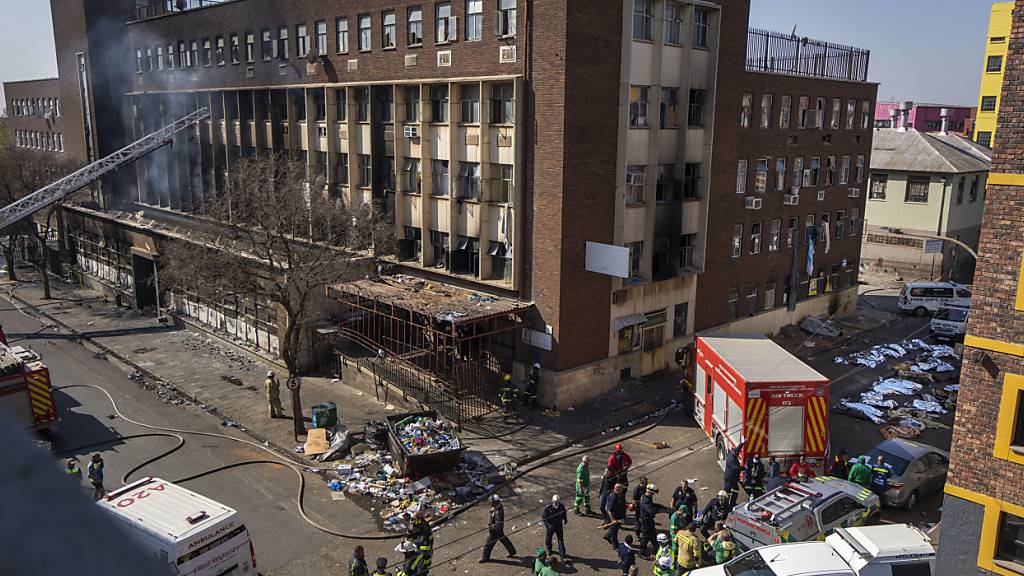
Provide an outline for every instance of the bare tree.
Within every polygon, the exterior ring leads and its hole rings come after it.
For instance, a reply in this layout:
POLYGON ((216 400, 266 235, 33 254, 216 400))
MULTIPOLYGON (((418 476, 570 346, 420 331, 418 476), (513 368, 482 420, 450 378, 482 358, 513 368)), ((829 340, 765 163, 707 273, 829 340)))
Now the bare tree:
MULTIPOLYGON (((10 146, 0 150, 0 203, 8 205, 67 175, 79 167, 76 163, 59 155, 10 146)), ((53 205, 44 211, 14 224, 2 232, 0 239, 0 249, 5 257, 8 276, 11 280, 16 280, 15 260, 19 243, 26 238, 34 239, 37 249, 30 252, 29 260, 39 273, 42 282, 45 300, 51 298, 48 265, 51 259, 48 237, 52 231, 56 231, 59 205, 53 205)))
POLYGON ((299 356, 303 335, 301 325, 316 297, 327 285, 366 275, 372 271, 367 255, 393 252, 394 230, 386 216, 376 214, 370 205, 351 207, 325 193, 321 178, 311 185, 307 179, 307 167, 282 155, 247 157, 228 175, 222 195, 203 204, 197 212, 197 227, 182 239, 168 242, 162 249, 160 274, 162 283, 194 292, 213 301, 236 295, 251 297, 275 303, 284 314, 285 322, 279 341, 279 352, 291 377, 299 374, 299 356))

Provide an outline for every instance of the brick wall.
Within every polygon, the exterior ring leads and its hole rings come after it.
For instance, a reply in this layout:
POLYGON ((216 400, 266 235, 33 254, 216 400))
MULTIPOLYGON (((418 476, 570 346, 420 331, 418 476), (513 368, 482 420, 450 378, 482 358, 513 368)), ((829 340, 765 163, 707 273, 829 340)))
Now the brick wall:
MULTIPOLYGON (((55 117, 49 122, 43 118, 34 116, 23 116, 15 115, 14 101, 21 99, 25 100, 36 98, 48 99, 60 97, 60 88, 58 79, 44 79, 16 82, 4 82, 4 91, 6 100, 7 122, 11 146, 16 145, 16 131, 32 131, 46 133, 63 134, 66 129, 66 122, 64 117, 55 117)), ((61 99, 59 106, 63 112, 66 103, 61 99)), ((68 144, 65 137, 65 151, 68 144)))
MULTIPOLYGON (((805 270, 806 248, 803 238, 806 216, 813 213, 819 223, 823 212, 831 213, 831 250, 824 255, 824 242, 815 245, 814 269, 830 272, 832 267, 845 261, 855 272, 859 259, 861 234, 851 237, 849 233, 853 209, 857 209, 863 221, 872 135, 871 129, 860 129, 861 101, 869 100, 869 113, 873 111, 878 84, 796 77, 752 72, 730 73, 730 69, 741 69, 746 37, 744 28, 744 37, 732 39, 739 47, 728 48, 723 40, 716 105, 714 145, 709 189, 710 193, 707 242, 704 270, 698 280, 695 331, 706 330, 729 322, 728 291, 738 287, 740 294, 740 318, 747 316, 746 297, 749 285, 757 285, 758 310, 764 310, 766 280, 776 281, 776 306, 782 306, 782 298, 792 264, 792 251, 785 246, 788 222, 791 217, 799 217, 799 246, 797 254, 801 271, 805 270), (836 184, 827 189, 825 201, 817 201, 817 188, 802 188, 798 206, 783 206, 783 196, 791 185, 794 157, 803 157, 806 169, 812 156, 819 156, 823 172, 828 156, 836 156, 836 184), (816 97, 827 97, 824 129, 799 129, 798 101, 802 95, 808 96, 812 109, 816 97), (769 158, 768 187, 764 194, 753 193, 757 159, 769 158), (744 91, 754 94, 751 127, 740 127, 741 101, 744 91), (759 128, 761 95, 772 93, 772 118, 768 129, 759 128), (778 129, 780 102, 783 95, 791 96, 790 129, 778 129), (737 195, 737 162, 740 158, 748 161, 747 193, 737 195), (731 258, 731 241, 734 224, 743 224, 742 257, 731 258), (781 219, 780 249, 774 253, 767 250, 771 221, 781 219), (786 157, 786 191, 775 191, 775 160, 786 157), (750 255, 750 230, 754 222, 762 222, 761 254, 750 255), (829 129, 833 96, 842 99, 840 129, 829 129), (835 239, 835 218, 837 210, 846 210, 846 234, 844 239, 835 239), (850 181, 848 185, 838 184, 843 155, 851 156, 850 181), (846 105, 848 98, 856 99, 854 130, 845 129, 846 105), (865 155, 864 181, 855 183, 856 155, 865 155), (747 210, 743 200, 750 196, 762 197, 762 210, 747 210), (860 188, 859 198, 848 198, 848 188, 860 188), (823 140, 826 135, 832 139, 827 145, 823 140)), ((841 287, 848 283, 851 275, 841 271, 841 287)))
MULTIPOLYGON (((1020 505, 1024 505, 1024 467, 992 457, 999 404, 1005 374, 1024 374, 1024 358, 990 351, 970 351, 965 354, 961 380, 962 387, 955 421, 949 483, 1020 505)), ((970 335, 1018 344, 1024 342, 1024 313, 1014 310, 1024 242, 1024 186, 993 185, 987 185, 971 314, 967 330, 970 335)), ((1017 0, 1007 58, 990 179, 999 174, 1024 174, 1024 120, 1019 112, 1024 108, 1024 92, 1020 88, 1024 79, 1024 0, 1017 0)))

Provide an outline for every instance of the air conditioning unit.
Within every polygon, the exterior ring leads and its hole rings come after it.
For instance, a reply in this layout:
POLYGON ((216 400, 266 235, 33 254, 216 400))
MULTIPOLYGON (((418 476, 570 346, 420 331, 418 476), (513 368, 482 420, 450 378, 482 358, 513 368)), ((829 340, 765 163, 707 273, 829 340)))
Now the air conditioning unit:
POLYGON ((858 188, 851 188, 849 189, 848 190, 848 197, 852 198, 856 198, 859 197, 860 193, 860 189, 858 188))
POLYGON ((437 52, 437 67, 450 67, 452 63, 452 53, 449 49, 448 51, 441 51, 437 52))
POLYGON ((513 46, 501 46, 499 49, 499 63, 515 63, 517 58, 516 50, 516 46, 512 45, 513 46))
POLYGON ((795 206, 799 204, 799 194, 786 194, 783 201, 784 205, 795 206))
POLYGON ((418 127, 414 125, 404 125, 403 128, 403 134, 405 138, 410 139, 414 139, 419 137, 418 132, 418 127))
POLYGON ((630 186, 641 186, 645 185, 645 180, 646 174, 638 172, 627 172, 626 177, 626 184, 630 186))
POLYGON ((762 205, 762 199, 757 197, 745 197, 745 209, 757 210, 761 209, 762 205))
POLYGON ((824 201, 825 199, 825 191, 820 189, 817 193, 817 200, 820 201, 824 201))

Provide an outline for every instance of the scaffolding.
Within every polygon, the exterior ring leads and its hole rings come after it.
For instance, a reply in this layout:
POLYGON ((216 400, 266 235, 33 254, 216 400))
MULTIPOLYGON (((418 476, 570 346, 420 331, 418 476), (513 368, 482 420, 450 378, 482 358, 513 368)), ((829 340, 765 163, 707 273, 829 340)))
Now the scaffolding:
POLYGON ((334 346, 337 352, 368 368, 379 378, 386 381, 460 425, 467 419, 477 418, 497 409, 499 388, 503 374, 511 374, 522 315, 531 305, 419 280, 386 278, 378 280, 362 280, 330 287, 329 294, 342 304, 342 317, 334 346))

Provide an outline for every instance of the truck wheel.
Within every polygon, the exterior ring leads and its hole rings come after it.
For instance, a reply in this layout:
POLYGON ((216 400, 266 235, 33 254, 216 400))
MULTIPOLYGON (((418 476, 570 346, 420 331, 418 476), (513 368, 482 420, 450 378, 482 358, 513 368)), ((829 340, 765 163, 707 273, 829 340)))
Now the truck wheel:
POLYGON ((905 504, 906 509, 909 510, 913 509, 917 503, 919 496, 918 492, 915 490, 910 493, 905 504))
POLYGON ((923 306, 918 306, 920 307, 915 308, 913 312, 914 316, 917 317, 922 317, 926 316, 928 312, 927 308, 923 306))

